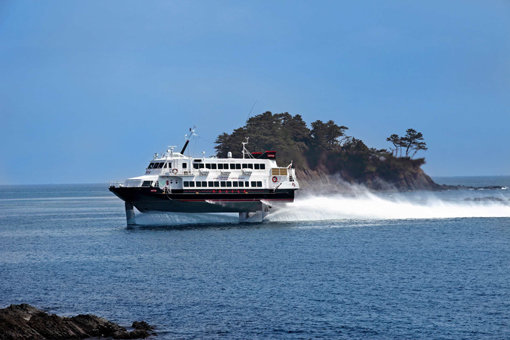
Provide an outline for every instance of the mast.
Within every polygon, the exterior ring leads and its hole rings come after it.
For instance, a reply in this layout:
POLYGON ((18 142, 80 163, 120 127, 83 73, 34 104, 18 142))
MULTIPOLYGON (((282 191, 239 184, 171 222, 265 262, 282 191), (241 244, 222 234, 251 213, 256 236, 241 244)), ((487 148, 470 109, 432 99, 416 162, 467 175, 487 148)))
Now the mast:
POLYGON ((192 130, 192 128, 189 129, 189 134, 186 134, 185 136, 185 140, 186 140, 184 145, 180 153, 184 155, 184 153, 189 143, 191 138, 194 136, 196 136, 195 131, 195 126, 192 130))
POLYGON ((185 151, 189 143, 189 139, 187 139, 180 153, 183 154, 184 154, 185 151))

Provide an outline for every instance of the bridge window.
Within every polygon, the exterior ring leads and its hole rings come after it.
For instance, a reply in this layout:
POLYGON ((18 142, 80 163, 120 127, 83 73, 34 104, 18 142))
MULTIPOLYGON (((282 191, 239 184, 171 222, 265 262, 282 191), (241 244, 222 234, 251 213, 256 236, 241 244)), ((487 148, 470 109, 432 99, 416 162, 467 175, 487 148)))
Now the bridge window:
POLYGON ((204 164, 202 162, 200 165, 199 163, 199 168, 204 168, 204 164))
POLYGON ((187 168, 187 163, 182 163, 182 168, 185 169, 187 168))
POLYGON ((151 181, 143 181, 142 186, 143 187, 150 187, 152 183, 151 181))
POLYGON ((194 163, 193 166, 194 169, 199 169, 199 164, 198 163, 194 163))

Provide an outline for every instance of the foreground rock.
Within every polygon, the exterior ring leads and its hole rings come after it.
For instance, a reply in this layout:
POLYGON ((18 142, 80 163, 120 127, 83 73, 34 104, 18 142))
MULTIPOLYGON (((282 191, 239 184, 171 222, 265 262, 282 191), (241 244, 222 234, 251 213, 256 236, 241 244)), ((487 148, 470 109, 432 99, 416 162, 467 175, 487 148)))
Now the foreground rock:
POLYGON ((117 339, 132 339, 145 338, 151 335, 155 335, 153 328, 144 321, 134 322, 132 326, 134 330, 128 332, 125 328, 107 320, 90 314, 71 317, 60 317, 54 314, 49 314, 45 312, 27 304, 11 305, 8 307, 0 310, 0 339, 80 339, 94 337, 109 337, 117 339))

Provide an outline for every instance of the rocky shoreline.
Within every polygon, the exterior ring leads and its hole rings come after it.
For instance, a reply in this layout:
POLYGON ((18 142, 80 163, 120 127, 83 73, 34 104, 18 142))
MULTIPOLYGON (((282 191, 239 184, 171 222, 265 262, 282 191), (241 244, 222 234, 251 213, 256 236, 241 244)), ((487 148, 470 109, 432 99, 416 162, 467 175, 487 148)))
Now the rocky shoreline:
POLYGON ((321 169, 317 170, 305 170, 297 169, 296 176, 298 179, 303 193, 350 193, 365 189, 377 192, 387 192, 430 191, 461 190, 504 190, 508 187, 496 185, 475 187, 475 186, 438 184, 420 168, 415 171, 407 173, 400 176, 398 181, 386 181, 376 176, 361 182, 357 182, 353 180, 345 179, 340 173, 330 174, 325 170, 321 169))
POLYGON ((133 321, 130 332, 124 327, 100 317, 89 314, 82 314, 71 317, 62 317, 49 313, 27 304, 21 304, 19 305, 11 305, 0 310, 0 340, 21 339, 81 339, 97 337, 104 337, 116 339, 137 339, 146 338, 152 335, 157 335, 154 331, 154 327, 148 324, 144 321, 133 321))

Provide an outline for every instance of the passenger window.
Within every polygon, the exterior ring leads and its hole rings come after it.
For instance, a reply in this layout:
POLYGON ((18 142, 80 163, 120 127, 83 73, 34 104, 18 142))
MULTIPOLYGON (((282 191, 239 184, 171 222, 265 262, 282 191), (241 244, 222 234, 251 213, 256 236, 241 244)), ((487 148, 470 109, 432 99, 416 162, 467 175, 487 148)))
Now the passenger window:
POLYGON ((265 164, 260 164, 260 169, 263 170, 265 169, 265 164))
POLYGON ((183 181, 184 187, 189 187, 189 182, 188 181, 184 181, 184 183, 183 181))
POLYGON ((258 170, 259 168, 259 164, 254 164, 255 169, 258 170))
POLYGON ((257 187, 262 187, 262 182, 260 181, 257 182, 257 187))
POLYGON ((239 181, 238 183, 239 187, 243 187, 244 186, 244 182, 243 181, 239 181))
POLYGON ((199 169, 199 164, 195 163, 193 165, 194 170, 195 169, 199 169))
POLYGON ((223 169, 223 164, 219 163, 221 164, 218 164, 218 169, 223 169))
POLYGON ((232 187, 232 182, 228 181, 226 182, 227 186, 228 187, 232 187))
POLYGON ((211 165, 212 164, 208 163, 204 166, 208 169, 211 169, 211 165))
POLYGON ((204 168, 204 164, 200 163, 199 166, 199 168, 204 168))
POLYGON ((235 169, 235 164, 231 163, 230 165, 230 169, 235 169))
POLYGON ((215 181, 214 183, 214 187, 219 187, 220 186, 218 181, 215 181))
POLYGON ((202 187, 207 187, 207 182, 206 181, 202 181, 202 187))
POLYGON ((251 182, 251 187, 256 187, 256 182, 254 181, 251 182))
POLYGON ((238 181, 234 181, 233 183, 233 187, 238 187, 238 181))
POLYGON ((246 164, 242 164, 242 168, 245 169, 249 166, 246 164))
POLYGON ((187 168, 187 163, 182 163, 182 168, 185 169, 187 168))
POLYGON ((201 182, 199 181, 196 182, 196 187, 201 187, 201 182))
POLYGON ((237 163, 236 165, 235 163, 236 169, 241 169, 241 164, 237 163))
POLYGON ((217 167, 217 165, 213 163, 212 165, 211 163, 211 169, 216 169, 217 167))
POLYGON ((195 185, 195 184, 193 181, 189 182, 190 186, 190 187, 194 187, 195 185))
POLYGON ((248 168, 253 169, 253 164, 248 164, 248 168))
POLYGON ((249 187, 249 181, 245 181, 245 187, 249 187))

